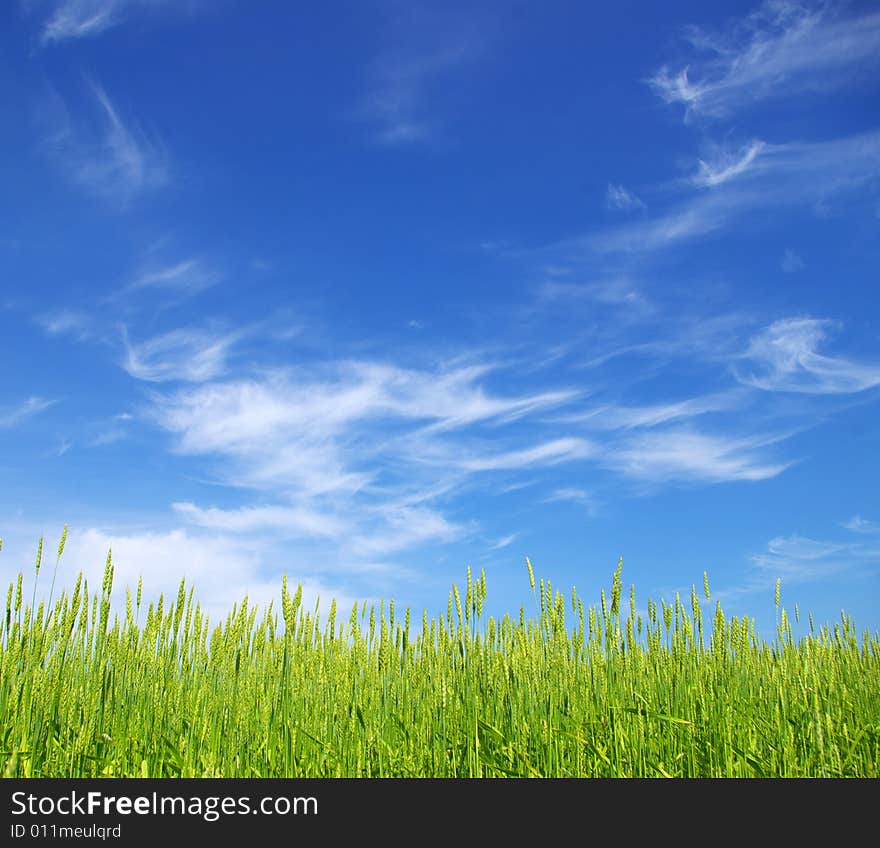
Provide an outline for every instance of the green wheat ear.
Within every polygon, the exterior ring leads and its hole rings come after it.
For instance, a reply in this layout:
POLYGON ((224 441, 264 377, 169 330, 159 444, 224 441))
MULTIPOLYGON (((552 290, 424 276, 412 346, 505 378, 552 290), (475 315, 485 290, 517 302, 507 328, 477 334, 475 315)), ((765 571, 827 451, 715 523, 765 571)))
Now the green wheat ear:
POLYGON ((58 560, 62 555, 65 545, 68 532, 68 524, 65 524, 63 530, 59 544, 57 555, 58 560))
POLYGON ((30 615, 31 615, 32 620, 35 613, 35 603, 38 578, 41 565, 43 542, 43 538, 41 535, 39 542, 35 568, 35 576, 30 615))
POLYGON ((58 570, 58 566, 64 549, 68 532, 68 526, 66 523, 63 529, 58 548, 55 567, 53 573, 52 582, 50 587, 49 600, 47 607, 47 611, 51 610, 51 603, 54 591, 54 587, 56 580, 58 570))
POLYGON ((112 549, 108 549, 108 554, 106 559, 104 572, 102 582, 102 595, 107 595, 111 591, 113 574, 112 549))

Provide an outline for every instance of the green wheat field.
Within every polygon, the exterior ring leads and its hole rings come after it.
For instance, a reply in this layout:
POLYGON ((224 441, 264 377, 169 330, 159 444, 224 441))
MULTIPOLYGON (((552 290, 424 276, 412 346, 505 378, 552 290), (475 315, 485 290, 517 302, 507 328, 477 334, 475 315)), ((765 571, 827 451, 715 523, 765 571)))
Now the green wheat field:
POLYGON ((445 616, 415 620, 388 604, 355 606, 346 618, 331 602, 326 616, 301 604, 301 590, 281 586, 280 605, 261 610, 242 599, 222 624, 210 624, 183 581, 177 595, 143 608, 140 583, 123 610, 111 610, 112 557, 108 555, 102 587, 93 593, 80 575, 72 591, 54 592, 65 527, 47 601, 35 605, 42 550, 40 543, 30 605, 23 575, 8 589, 0 639, 0 773, 14 777, 878 777, 880 758, 880 644, 877 634, 859 633, 845 613, 834 626, 809 624, 809 634, 796 640, 776 584, 777 629, 772 644, 758 638, 751 618, 726 617, 718 603, 711 621, 703 619, 700 594, 711 597, 707 576, 687 601, 649 602, 641 615, 632 588, 623 613, 622 561, 597 605, 586 607, 575 589, 566 597, 525 568, 535 603, 499 619, 485 615, 486 574, 451 591, 445 616))

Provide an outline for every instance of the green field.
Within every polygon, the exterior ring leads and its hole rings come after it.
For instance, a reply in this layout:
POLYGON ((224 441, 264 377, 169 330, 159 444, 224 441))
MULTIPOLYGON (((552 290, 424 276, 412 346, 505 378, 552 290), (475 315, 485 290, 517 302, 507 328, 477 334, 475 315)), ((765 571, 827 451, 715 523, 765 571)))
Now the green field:
POLYGON ((261 611, 243 599, 222 624, 209 623, 183 582, 177 596, 142 606, 139 586, 122 611, 110 609, 113 563, 108 555, 103 585, 92 595, 85 581, 34 608, 22 577, 9 589, 0 637, 0 773, 10 776, 320 776, 555 776, 878 776, 880 760, 880 642, 877 635, 859 634, 845 614, 832 626, 813 626, 797 641, 776 589, 778 629, 772 644, 759 639, 750 618, 727 618, 717 603, 712 621, 702 618, 700 595, 710 598, 708 580, 685 601, 649 602, 640 617, 633 590, 624 596, 620 563, 598 605, 585 607, 575 589, 566 597, 525 569, 535 603, 499 620, 485 615, 486 576, 452 589, 446 616, 413 620, 391 603, 339 612, 333 602, 325 615, 301 605, 301 591, 281 587, 280 604, 261 611))

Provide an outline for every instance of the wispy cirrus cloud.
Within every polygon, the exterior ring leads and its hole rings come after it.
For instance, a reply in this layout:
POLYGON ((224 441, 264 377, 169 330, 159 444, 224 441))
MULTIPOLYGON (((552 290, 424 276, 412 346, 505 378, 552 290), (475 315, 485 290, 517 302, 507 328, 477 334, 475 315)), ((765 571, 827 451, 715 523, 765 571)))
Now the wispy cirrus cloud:
POLYGON ((630 318, 641 317, 653 311, 653 306, 644 293, 634 281, 625 276, 614 276, 603 280, 586 282, 561 282, 557 280, 549 280, 542 283, 538 288, 536 293, 539 301, 546 303, 557 303, 568 305, 577 301, 594 302, 605 306, 618 307, 630 318))
POLYGON ((791 274, 804 269, 805 265, 803 259, 798 253, 788 247, 784 253, 780 265, 782 271, 787 274, 791 274))
POLYGON ((44 46, 79 39, 94 37, 120 25, 136 15, 167 11, 179 12, 192 9, 201 4, 196 0, 21 0, 25 9, 35 15, 39 14, 41 19, 40 43, 44 46))
POLYGON ((111 27, 119 21, 119 17, 116 13, 120 4, 116 2, 101 2, 97 0, 69 0, 57 8, 51 18, 46 22, 41 37, 43 44, 47 43, 96 35, 111 27))
POLYGON ((573 503, 585 509, 589 515, 595 516, 598 510, 598 503, 594 495, 590 492, 584 489, 576 487, 562 487, 554 490, 548 496, 543 499, 543 503, 573 503))
POLYGON ((780 439, 779 435, 751 437, 727 437, 684 430, 667 430, 660 432, 639 433, 623 441, 617 449, 606 456, 605 463, 612 468, 634 478, 651 482, 690 481, 759 481, 778 476, 791 464, 783 462, 768 462, 757 449, 780 439))
POLYGON ((347 526, 344 521, 325 512, 302 506, 291 507, 283 506, 242 507, 233 509, 201 508, 190 502, 177 502, 172 504, 173 510, 190 524, 203 528, 234 534, 245 534, 263 531, 276 531, 284 538, 320 538, 337 537, 346 531, 347 526))
POLYGON ((749 168, 766 145, 763 141, 757 140, 751 143, 745 148, 732 154, 727 151, 722 151, 716 161, 708 162, 702 159, 699 160, 699 173, 693 178, 696 185, 706 187, 714 187, 727 182, 742 174, 749 168))
POLYGON ((712 158, 699 160, 697 173, 688 180, 690 190, 682 196, 668 193, 666 203, 653 215, 630 222, 600 229, 550 246, 543 251, 566 258, 619 253, 642 254, 676 247, 726 231, 743 220, 745 216, 776 209, 830 202, 854 202, 873 195, 880 170, 880 132, 870 132, 821 142, 773 144, 757 141, 734 150, 716 149, 712 158))
POLYGON ((125 439, 127 435, 126 430, 121 426, 117 425, 104 429, 99 432, 88 442, 88 446, 92 448, 98 448, 118 443, 125 439))
POLYGON ((89 90, 96 119, 89 123, 74 121, 67 106, 55 94, 51 100, 49 123, 54 125, 45 141, 46 149, 67 178, 90 193, 118 206, 125 207, 136 197, 167 183, 169 176, 166 155, 158 138, 148 133, 132 120, 126 122, 101 85, 90 83, 89 90))
POLYGON ((425 382, 427 375, 423 372, 378 363, 358 362, 349 364, 353 374, 368 384, 385 387, 384 399, 391 411, 404 417, 429 421, 425 431, 439 431, 457 428, 482 421, 495 420, 504 423, 509 423, 532 413, 571 401, 580 393, 576 390, 568 389, 533 393, 516 396, 492 396, 480 382, 495 369, 491 364, 465 365, 437 373, 429 390, 425 382))
POLYGON ((190 258, 168 265, 158 266, 143 270, 122 289, 123 293, 147 290, 158 290, 191 296, 197 294, 214 285, 220 280, 221 274, 216 269, 209 266, 202 260, 197 258, 190 258))
POLYGON ((124 357, 122 363, 124 370, 137 379, 150 382, 182 381, 187 382, 204 382, 223 375, 232 346, 242 337, 240 332, 221 334, 199 329, 176 329, 138 343, 130 342, 126 331, 123 335, 124 357))
MULTIPOLYGON (((489 423, 496 427, 571 399, 571 392, 550 392, 516 396, 490 394, 480 383, 487 375, 486 367, 465 366, 432 372, 361 361, 346 361, 308 369, 275 370, 258 379, 217 383, 156 398, 154 417, 163 428, 178 436, 177 450, 187 453, 222 456, 235 464, 234 478, 245 485, 277 487, 310 495, 336 491, 356 492, 381 472, 390 472, 397 463, 413 468, 408 456, 429 456, 437 463, 446 433, 489 423)), ((453 469, 475 471, 497 465, 512 467, 518 462, 533 464, 554 459, 572 447, 561 442, 553 447, 521 453, 506 451, 492 457, 451 456, 443 462, 453 469)))
POLYGON ((855 515, 842 524, 845 528, 851 531, 859 533, 880 533, 880 523, 863 518, 861 515, 855 515))
POLYGON ((354 116, 372 126, 374 140, 382 145, 401 146, 431 142, 445 124, 444 112, 448 108, 457 76, 484 56, 487 48, 486 28, 480 25, 481 13, 474 11, 466 17, 438 7, 430 9, 417 4, 397 8, 397 16, 386 29, 386 45, 367 68, 365 90, 354 112, 354 116))
POLYGON ((428 507, 389 503, 364 511, 361 516, 362 528, 343 543, 345 548, 361 557, 369 558, 394 554, 428 543, 448 543, 461 538, 469 531, 463 526, 451 521, 438 510, 428 507))
MULTIPOLYGON (((626 386, 612 402, 596 403, 588 387, 521 389, 498 391, 507 365, 460 359, 426 369, 360 359, 329 360, 296 367, 271 368, 227 378, 227 349, 213 347, 223 334, 184 330, 160 336, 137 350, 129 373, 154 382, 178 380, 179 387, 152 391, 142 417, 171 437, 171 450, 203 463, 209 479, 239 492, 258 492, 261 503, 221 507, 189 502, 173 504, 177 518, 193 529, 243 537, 296 540, 309 556, 322 549, 322 567, 377 574, 401 573, 395 562, 402 553, 485 537, 484 529, 455 515, 459 498, 490 474, 515 487, 525 474, 544 484, 553 468, 600 470, 629 487, 762 481, 781 475, 793 462, 770 448, 794 432, 780 430, 778 418, 762 416, 763 433, 743 424, 742 411, 762 393, 736 385, 715 393, 648 403, 628 402, 626 386)), ((675 340, 681 356, 714 351, 714 368, 729 380, 729 351, 712 339, 689 343, 683 335, 675 340)), ((545 501, 570 502, 595 513, 597 500, 588 488, 555 484, 545 501)))
POLYGON ((272 370, 247 380, 215 381, 152 397, 151 419, 175 438, 175 451, 208 459, 222 484, 262 492, 276 501, 272 505, 222 509, 177 502, 173 510, 191 526, 225 532, 322 542, 327 558, 355 571, 397 568, 383 559, 424 545, 447 544, 476 534, 477 525, 455 520, 437 501, 448 501, 473 475, 547 467, 586 456, 584 439, 562 438, 522 446, 523 440, 507 428, 514 421, 571 400, 574 394, 564 391, 511 395, 490 391, 484 384, 495 369, 486 365, 459 365, 424 371, 365 361, 342 361, 306 368, 272 370), (492 439, 477 437, 491 427, 492 439))
POLYGON ((713 32, 694 25, 683 32, 690 54, 685 65, 676 69, 664 64, 647 82, 666 103, 684 105, 686 119, 696 116, 718 117, 728 115, 755 102, 805 93, 827 92, 869 75, 880 60, 880 14, 871 9, 849 15, 844 4, 790 0, 772 0, 745 17, 730 22, 723 31, 713 32))
POLYGON ((46 410, 56 403, 57 401, 33 396, 14 406, 0 406, 0 429, 10 429, 19 425, 36 415, 46 410))
POLYGON ((679 206, 649 219, 604 230, 567 242, 560 243, 557 247, 565 252, 583 253, 585 249, 589 253, 646 253, 679 244, 721 230, 730 218, 732 204, 720 202, 717 197, 699 199, 679 206))
POLYGON ((629 430, 639 428, 651 428, 712 413, 731 411, 742 407, 744 399, 743 392, 729 391, 706 396, 658 404, 635 406, 625 406, 613 404, 605 404, 575 413, 560 415, 558 420, 568 423, 580 422, 596 430, 629 430))
POLYGON ((172 508, 188 525, 242 537, 252 536, 302 542, 317 539, 326 550, 333 545, 336 555, 356 570, 397 570, 392 564, 378 562, 376 558, 398 553, 426 543, 447 543, 458 539, 470 531, 466 527, 452 522, 439 511, 429 507, 395 502, 346 504, 346 508, 340 510, 338 501, 321 500, 312 505, 278 505, 227 509, 199 507, 191 503, 173 503, 172 508))
POLYGON ((91 338, 93 330, 93 322, 91 317, 86 313, 76 310, 63 308, 59 310, 38 315, 35 320, 47 334, 54 336, 69 335, 80 341, 84 341, 91 338))
POLYGON ((815 540, 797 535, 785 537, 777 537, 769 541, 767 547, 768 556, 804 561, 820 560, 857 547, 849 543, 822 541, 815 540))
POLYGON ((782 589, 804 583, 836 578, 843 573, 856 570, 875 569, 880 565, 880 550, 858 543, 829 540, 818 540, 796 534, 771 538, 764 551, 749 556, 750 568, 743 582, 716 594, 718 598, 733 598, 746 594, 762 591, 771 591, 777 580, 781 581, 782 589))
POLYGON ((618 210, 628 210, 641 209, 645 208, 644 202, 636 195, 621 185, 609 183, 606 193, 606 206, 611 209, 618 210))
POLYGON ((595 448, 586 440, 579 438, 564 438, 550 441, 524 449, 481 456, 466 457, 458 461, 459 466, 468 471, 486 471, 520 469, 543 465, 552 465, 587 458, 595 453, 595 448))
POLYGON ((777 321, 751 339, 748 350, 741 356, 741 364, 735 364, 734 372, 741 383, 769 391, 796 392, 810 394, 837 394, 861 392, 880 385, 880 363, 863 363, 840 357, 827 356, 817 352, 819 347, 827 338, 834 326, 833 321, 807 318, 794 318, 777 321))
POLYGON ((133 275, 128 282, 115 289, 102 299, 102 303, 130 307, 134 305, 138 296, 151 297, 151 302, 155 305, 159 297, 162 305, 167 306, 198 295, 219 283, 223 278, 223 274, 217 265, 196 257, 191 257, 170 263, 152 263, 142 268, 133 275))
POLYGON ((513 533, 502 537, 493 542, 489 547, 489 550, 494 551, 501 550, 510 546, 519 536, 519 534, 513 533))
POLYGON ((467 46, 463 44, 440 49, 432 54, 410 56, 405 53, 385 56, 376 62, 371 72, 371 85, 358 110, 358 114, 375 126, 375 139, 380 143, 391 146, 412 144, 430 140, 437 127, 437 118, 429 106, 428 90, 432 84, 467 62, 469 55, 467 46))

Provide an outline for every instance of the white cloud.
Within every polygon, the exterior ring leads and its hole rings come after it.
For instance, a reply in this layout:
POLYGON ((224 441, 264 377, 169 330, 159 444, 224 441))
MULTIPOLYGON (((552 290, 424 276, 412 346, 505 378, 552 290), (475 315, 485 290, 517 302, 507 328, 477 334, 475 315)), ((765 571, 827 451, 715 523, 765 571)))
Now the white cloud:
POLYGON ((259 531, 278 531, 283 537, 290 538, 304 537, 329 538, 340 536, 348 529, 344 520, 308 507, 267 506, 263 507, 246 507, 234 509, 202 508, 188 502, 172 503, 173 509, 190 524, 204 528, 231 534, 252 533, 259 531))
MULTIPOLYGON (((668 354, 679 347, 674 343, 662 341, 634 344, 626 344, 604 352, 583 361, 579 367, 586 369, 595 369, 609 362, 622 357, 630 356, 647 357, 653 354, 668 354)), ((598 408, 581 414, 576 414, 575 420, 585 420, 597 414, 600 410, 598 408)))
POLYGON ((642 253, 660 249, 701 236, 707 235, 722 228, 730 214, 725 205, 712 198, 704 198, 657 216, 651 219, 604 230, 570 244, 574 247, 586 246, 600 253, 631 252, 642 253))
POLYGON ((469 471, 491 471, 529 468, 538 465, 551 465, 583 459, 592 456, 596 449, 586 440, 576 438, 561 438, 525 449, 462 459, 457 462, 460 467, 469 471))
POLYGON ((595 429, 606 430, 631 429, 645 427, 653 427, 679 420, 692 418, 706 414, 732 410, 738 408, 743 400, 741 392, 725 392, 675 402, 629 407, 610 404, 598 407, 582 412, 559 416, 558 420, 569 423, 581 422, 595 429))
POLYGON ((261 379, 219 383, 156 398, 155 418, 163 428, 178 436, 178 451, 221 456, 235 463, 234 478, 245 485, 268 486, 309 493, 360 490, 386 461, 406 462, 407 451, 418 454, 418 448, 432 443, 451 430, 481 423, 501 424, 572 399, 574 392, 551 392, 513 397, 490 395, 479 382, 488 368, 468 366, 434 372, 420 371, 367 362, 335 362, 322 367, 270 372, 261 379), (371 461, 371 472, 358 470, 371 461))
POLYGON ((53 4, 54 8, 44 25, 41 37, 42 44, 97 35, 119 23, 121 19, 120 10, 125 4, 119 0, 62 0, 53 4))
POLYGON ((433 430, 449 429, 492 419, 509 422, 543 409, 562 404, 573 399, 579 393, 571 390, 550 391, 514 397, 493 397, 477 382, 493 369, 487 365, 458 367, 451 370, 433 374, 372 363, 352 363, 351 367, 354 374, 363 384, 375 387, 379 391, 375 398, 380 410, 383 406, 392 414, 411 419, 434 420, 433 430))
POLYGON ((609 184, 607 188, 606 197, 606 204, 610 209, 625 210, 640 209, 645 207, 644 201, 621 185, 609 184))
POLYGON ((793 273, 803 269, 805 265, 801 256, 791 249, 786 249, 780 264, 782 271, 786 273, 793 273))
POLYGON ((737 152, 718 152, 711 163, 701 162, 699 174, 688 181, 691 187, 712 188, 711 192, 692 193, 651 217, 602 229, 592 233, 559 242, 543 250, 564 257, 579 257, 596 253, 644 253, 669 248, 719 232, 750 215, 780 208, 848 201, 872 192, 880 171, 880 132, 875 131, 818 143, 769 144, 758 141, 737 152))
POLYGON ((638 286, 625 276, 619 276, 596 282, 585 283, 565 282, 550 280, 541 284, 537 292, 539 300, 550 303, 559 302, 567 308, 575 301, 583 301, 613 307, 620 307, 623 314, 631 318, 641 317, 653 311, 653 307, 638 286))
POLYGON ((852 549, 852 545, 845 543, 839 543, 819 541, 796 535, 786 537, 777 537, 769 541, 767 547, 768 553, 774 556, 800 560, 814 560, 821 559, 852 549))
POLYGON ((163 267, 156 267, 143 271, 124 287, 123 292, 147 289, 156 289, 181 293, 188 295, 195 295, 217 283, 221 275, 215 270, 206 266, 200 259, 191 258, 163 267))
POLYGON ((522 448, 521 438, 505 429, 509 422, 570 401, 577 393, 563 391, 505 396, 489 391, 485 384, 493 368, 466 364, 424 372, 367 361, 338 361, 310 367, 270 371, 255 379, 208 383, 166 394, 154 393, 151 419, 175 437, 175 451, 209 458, 222 483, 271 493, 277 504, 231 509, 204 508, 188 502, 174 507, 190 524, 227 533, 258 533, 276 538, 322 539, 334 562, 346 562, 351 569, 397 567, 381 558, 429 544, 447 544, 478 533, 478 526, 456 522, 433 502, 451 496, 471 475, 501 470, 511 471, 574 461, 589 455, 589 445, 582 439, 557 439, 522 448), (477 439, 477 431, 490 428, 491 438, 477 439))
POLYGON ((239 333, 219 335, 205 331, 186 329, 177 329, 136 344, 128 342, 127 333, 124 338, 125 354, 122 366, 131 376, 144 381, 155 382, 173 381, 202 382, 216 378, 225 372, 227 360, 232 346, 240 337, 239 333))
POLYGON ((91 92, 98 116, 98 122, 92 127, 74 124, 67 109, 56 96, 52 104, 56 125, 46 142, 48 149, 68 178, 89 192, 117 205, 125 206, 140 194, 164 185, 169 178, 164 153, 158 140, 149 136, 134 123, 126 123, 101 86, 92 83, 91 92))
POLYGON ((462 94, 463 71, 485 56, 493 32, 499 31, 488 10, 470 7, 464 15, 451 5, 401 4, 388 8, 391 16, 379 27, 384 45, 366 70, 364 91, 353 117, 373 126, 373 140, 387 146, 404 146, 434 141, 444 126, 445 118, 462 94))
POLYGON ((23 0, 25 7, 32 10, 49 8, 43 21, 40 42, 44 45, 96 36, 122 24, 132 16, 163 10, 174 12, 191 9, 200 4, 197 0, 23 0))
POLYGON ((731 23, 724 32, 714 33, 693 26, 685 34, 693 52, 688 65, 680 70, 672 70, 667 66, 660 68, 648 82, 666 103, 680 103, 686 107, 686 117, 697 115, 722 116, 758 101, 807 93, 830 91, 869 75, 880 59, 880 15, 871 10, 847 16, 839 14, 841 7, 830 3, 771 0, 746 17, 731 23))
MULTIPOLYGON (((791 464, 770 456, 765 446, 785 436, 743 436, 741 426, 725 436, 669 427, 711 413, 735 411, 756 394, 745 389, 642 405, 613 404, 573 415, 587 391, 548 389, 505 394, 489 387, 506 376, 499 366, 460 361, 426 370, 367 360, 339 360, 258 372, 250 378, 220 379, 226 367, 226 352, 199 357, 201 347, 184 336, 159 337, 152 346, 137 346, 132 373, 143 379, 186 379, 202 383, 152 393, 147 418, 171 436, 174 451, 203 459, 214 482, 262 492, 261 503, 225 508, 186 502, 173 507, 189 526, 233 536, 255 535, 270 539, 301 539, 329 549, 333 562, 346 562, 351 569, 395 570, 394 557, 404 551, 484 537, 479 527, 463 523, 443 504, 473 484, 478 474, 509 472, 514 485, 523 472, 587 462, 645 483, 755 481, 776 477, 791 464), (580 438, 583 427, 567 432, 560 425, 577 423, 594 429, 590 439, 580 438), (524 428, 507 428, 510 421, 528 419, 524 428)), ((589 492, 571 486, 553 490, 550 500, 568 500, 593 508, 589 492)), ((726 353, 714 361, 726 364, 726 353)))
POLYGON ((518 532, 500 538, 490 545, 490 550, 494 551, 503 549, 510 546, 519 536, 518 532))
POLYGON ((88 443, 89 447, 101 447, 117 443, 126 437, 126 432, 121 426, 115 426, 101 431, 93 438, 88 443))
POLYGON ((80 442, 91 448, 99 448, 115 444, 127 438, 130 431, 130 423, 135 418, 129 413, 121 413, 107 417, 103 417, 98 420, 90 422, 86 427, 89 434, 88 438, 81 437, 80 442))
POLYGON ((690 67, 685 67, 676 73, 670 73, 669 68, 665 65, 648 81, 656 91, 667 103, 682 102, 690 107, 700 100, 702 92, 701 86, 692 84, 689 77, 690 67))
MULTIPOLYGON (((832 187, 845 183, 871 181, 880 170, 880 131, 873 130, 857 134, 813 143, 800 142, 765 146, 762 155, 766 154, 774 159, 774 166, 792 175, 795 180, 806 174, 827 174, 832 187)), ((823 184, 822 191, 827 190, 823 184)))
POLYGON ((855 515, 843 524, 845 528, 851 531, 859 533, 880 533, 880 523, 866 519, 859 515, 855 515))
POLYGON ((818 354, 817 349, 827 336, 833 325, 832 321, 804 318, 778 320, 752 339, 748 349, 740 358, 752 367, 738 366, 734 369, 738 379, 745 384, 769 391, 798 392, 812 394, 834 394, 859 392, 880 385, 880 364, 868 364, 818 354))
POLYGON ((775 477, 787 468, 788 464, 767 462, 758 455, 757 449, 778 437, 727 438, 686 431, 675 430, 671 431, 644 433, 625 439, 618 448, 608 452, 604 459, 605 464, 629 476, 654 482, 673 481, 757 481, 775 477))
POLYGON ((80 311, 68 309, 62 309, 55 312, 42 314, 35 319, 48 335, 70 335, 81 341, 88 339, 92 334, 92 320, 90 316, 80 311))
POLYGON ((814 143, 797 142, 764 145, 757 160, 748 170, 749 177, 756 187, 769 194, 773 203, 825 202, 830 195, 842 195, 863 189, 870 189, 880 172, 880 131, 876 130, 814 143))
POLYGON ((596 500, 592 493, 577 487, 562 487, 554 490, 548 497, 544 498, 543 502, 547 503, 562 502, 567 502, 576 504, 586 509, 590 516, 596 516, 598 505, 596 500))
POLYGON ((398 553, 427 543, 445 543, 457 540, 468 532, 467 528, 453 523, 435 509, 393 501, 378 503, 313 498, 310 505, 246 507, 233 509, 201 508, 191 503, 173 503, 174 511, 191 525, 239 537, 243 535, 253 538, 295 540, 319 540, 324 550, 324 567, 336 562, 344 562, 346 569, 403 573, 401 569, 389 563, 376 562, 375 557, 398 553))
POLYGON ((745 148, 733 153, 726 151, 720 152, 715 162, 709 162, 699 159, 699 174, 693 178, 696 185, 706 187, 714 187, 727 182, 742 174, 751 167, 757 157, 766 146, 763 141, 756 140, 745 148))
POLYGON ((436 510, 424 507, 416 507, 394 504, 385 504, 377 508, 366 511, 364 518, 372 523, 366 530, 346 540, 344 547, 358 557, 384 555, 410 549, 427 542, 452 542, 462 537, 466 532, 465 528, 451 522, 436 510))
POLYGON ((462 41, 427 52, 403 50, 387 53, 374 63, 370 74, 371 84, 361 103, 358 114, 376 126, 376 139, 381 143, 389 145, 403 145, 426 141, 433 136, 436 118, 430 107, 428 92, 432 84, 448 75, 472 59, 473 48, 466 40, 462 41))
POLYGON ((0 407, 0 429, 10 429, 17 426, 32 417, 44 411, 57 402, 33 396, 16 406, 12 407, 0 407))
POLYGON ((717 594, 721 597, 731 597, 770 589, 779 578, 783 589, 800 583, 823 580, 857 568, 874 568, 880 561, 880 551, 866 548, 861 544, 818 540, 794 534, 787 537, 776 537, 768 542, 766 551, 750 556, 752 568, 746 579, 741 585, 717 594))

